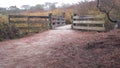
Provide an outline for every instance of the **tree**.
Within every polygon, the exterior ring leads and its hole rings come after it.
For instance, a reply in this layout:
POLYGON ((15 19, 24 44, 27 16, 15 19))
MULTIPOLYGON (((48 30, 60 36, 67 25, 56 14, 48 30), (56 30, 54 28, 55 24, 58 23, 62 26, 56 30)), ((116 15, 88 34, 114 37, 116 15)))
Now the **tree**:
POLYGON ((4 8, 0 7, 0 14, 6 14, 7 12, 6 8, 4 8))
POLYGON ((22 5, 21 8, 25 10, 29 10, 30 9, 30 5, 22 5))
POLYGON ((120 8, 119 3, 120 5, 120 0, 97 0, 97 8, 102 12, 104 12, 107 16, 108 20, 109 20, 114 23, 116 24, 115 27, 116 28, 120 28, 120 15, 119 11, 120 13, 120 8))
POLYGON ((46 2, 45 5, 46 10, 52 10, 56 9, 56 6, 57 2, 50 3, 52 2, 46 2))
POLYGON ((42 4, 38 4, 34 7, 38 10, 44 10, 44 5, 42 4))
POLYGON ((10 5, 9 10, 17 10, 20 9, 16 7, 18 6, 11 6, 10 5))
POLYGON ((44 9, 44 5, 40 4, 35 5, 37 6, 32 6, 30 9, 30 10, 35 11, 45 10, 44 9))
POLYGON ((20 11, 19 7, 18 9, 17 6, 10 6, 7 11, 8 11, 9 14, 13 13, 11 14, 19 13, 20 11))
POLYGON ((74 9, 77 11, 75 12, 81 15, 100 15, 101 14, 97 8, 96 7, 96 2, 94 1, 90 1, 84 0, 86 1, 80 2, 76 5, 74 9))
POLYGON ((68 2, 68 4, 62 3, 61 7, 59 8, 65 8, 66 9, 72 6, 72 4, 71 6, 68 2))

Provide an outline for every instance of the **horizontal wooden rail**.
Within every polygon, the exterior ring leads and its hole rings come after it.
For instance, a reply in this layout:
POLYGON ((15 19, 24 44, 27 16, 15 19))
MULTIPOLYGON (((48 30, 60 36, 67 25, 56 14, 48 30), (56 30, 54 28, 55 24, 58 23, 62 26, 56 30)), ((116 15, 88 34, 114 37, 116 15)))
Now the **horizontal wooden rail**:
POLYGON ((10 18, 51 18, 48 16, 33 16, 21 15, 9 15, 10 18))
POLYGON ((78 16, 73 16, 72 19, 72 28, 75 29, 89 30, 103 31, 107 30, 105 28, 105 21, 102 17, 98 16, 88 16, 90 15, 86 16, 80 16, 76 15, 78 16), (97 20, 96 21, 96 19, 97 19, 97 20))
POLYGON ((37 31, 42 30, 42 28, 46 29, 45 28, 47 29, 52 28, 53 29, 55 27, 65 25, 66 19, 65 18, 65 14, 59 15, 60 16, 56 15, 49 14, 48 16, 35 16, 21 15, 8 15, 8 20, 9 24, 13 24, 20 29, 21 29, 22 32, 24 28, 24 31, 27 31, 29 34, 29 31, 33 30, 31 31, 37 31))

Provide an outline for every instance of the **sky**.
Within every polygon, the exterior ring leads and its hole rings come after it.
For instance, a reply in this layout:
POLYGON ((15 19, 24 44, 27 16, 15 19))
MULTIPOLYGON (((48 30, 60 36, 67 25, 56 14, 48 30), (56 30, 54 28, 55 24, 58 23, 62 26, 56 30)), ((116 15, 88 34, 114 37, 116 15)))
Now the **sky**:
POLYGON ((63 3, 68 4, 66 3, 72 4, 77 3, 81 1, 85 1, 83 0, 0 0, 0 7, 5 7, 6 8, 10 6, 16 6, 20 8, 22 5, 26 5, 35 6, 37 4, 44 4, 46 2, 58 2, 58 5, 61 5, 63 3))

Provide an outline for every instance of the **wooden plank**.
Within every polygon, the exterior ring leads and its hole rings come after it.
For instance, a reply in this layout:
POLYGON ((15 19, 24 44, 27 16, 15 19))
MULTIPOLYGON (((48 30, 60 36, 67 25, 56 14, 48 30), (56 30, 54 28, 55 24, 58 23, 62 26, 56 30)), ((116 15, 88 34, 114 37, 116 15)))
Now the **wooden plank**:
MULTIPOLYGON (((30 29, 35 28, 42 28, 38 26, 37 27, 35 26, 31 26, 33 27, 29 27, 30 29)), ((22 29, 27 29, 27 27, 16 27, 22 29)))
POLYGON ((27 16, 30 18, 51 18, 48 16, 27 16))
POLYGON ((30 24, 34 24, 39 23, 39 24, 42 23, 49 23, 49 21, 29 21, 30 24))
MULTIPOLYGON (((30 24, 36 24, 45 23, 49 23, 49 21, 29 21, 30 24)), ((20 21, 16 20, 17 21, 11 20, 10 20, 10 23, 18 23, 18 24, 22 23, 26 23, 27 21, 18 20, 20 21)))
POLYGON ((106 22, 104 21, 73 21, 73 23, 78 23, 91 24, 104 24, 106 22))
POLYGON ((22 29, 26 29, 26 31, 28 27, 18 27, 16 28, 22 29))
POLYGON ((51 18, 48 16, 33 16, 21 15, 9 15, 10 18, 28 18, 26 17, 31 18, 51 18))
POLYGON ((89 15, 81 16, 76 15, 78 16, 73 16, 73 19, 103 19, 103 17, 99 16, 98 16, 89 15))
POLYGON ((80 17, 78 16, 73 16, 73 19, 80 19, 80 17))
POLYGON ((23 21, 19 20, 21 21, 15 20, 17 21, 11 20, 10 19, 10 23, 26 23, 26 21, 23 21))
POLYGON ((22 29, 28 28, 28 24, 26 22, 24 23, 15 23, 15 26, 22 29))
POLYGON ((28 16, 22 15, 9 15, 10 18, 26 18, 28 16))
POLYGON ((41 29, 41 27, 30 27, 30 29, 34 30, 41 29))
POLYGON ((89 27, 77 26, 73 26, 73 29, 77 29, 90 30, 94 30, 101 31, 105 31, 105 27, 89 27))
POLYGON ((21 29, 19 30, 23 33, 26 33, 28 31, 25 29, 21 29))

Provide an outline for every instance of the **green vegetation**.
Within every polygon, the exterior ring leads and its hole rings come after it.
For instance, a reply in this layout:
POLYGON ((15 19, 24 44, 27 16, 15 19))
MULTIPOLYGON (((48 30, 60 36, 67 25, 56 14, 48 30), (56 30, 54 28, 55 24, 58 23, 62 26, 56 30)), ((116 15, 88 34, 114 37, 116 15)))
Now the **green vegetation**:
POLYGON ((0 26, 0 41, 4 40, 9 39, 19 38, 22 37, 22 36, 19 31, 20 30, 13 25, 10 25, 5 23, 1 23, 0 26))

